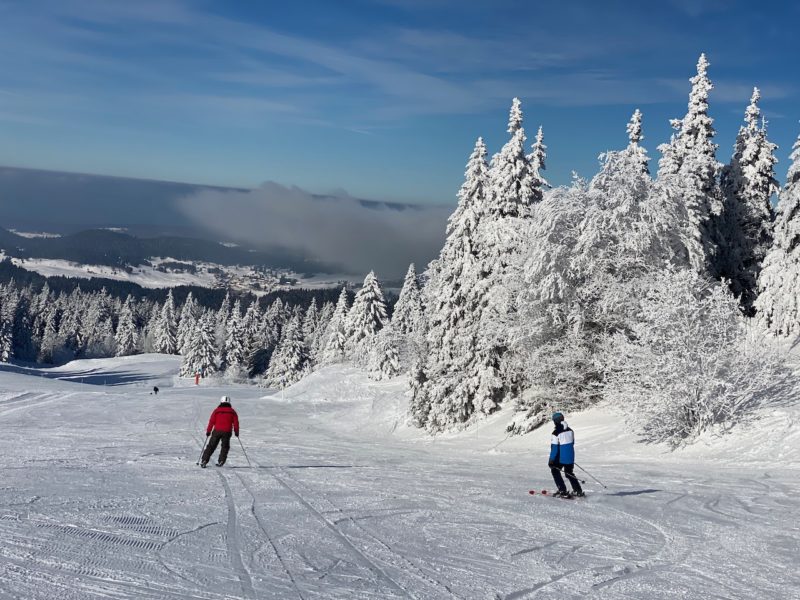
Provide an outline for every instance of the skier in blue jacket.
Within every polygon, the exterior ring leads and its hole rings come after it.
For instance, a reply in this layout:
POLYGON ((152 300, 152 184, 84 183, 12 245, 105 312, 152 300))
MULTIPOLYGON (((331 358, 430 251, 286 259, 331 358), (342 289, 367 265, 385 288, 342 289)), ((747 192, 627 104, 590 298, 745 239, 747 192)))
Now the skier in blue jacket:
POLYGON ((575 458, 574 443, 574 433, 565 422, 563 414, 556 411, 552 416, 555 427, 552 433, 551 444, 551 450, 548 463, 558 490, 553 496, 569 498, 571 494, 567 491, 565 483, 561 475, 562 468, 572 487, 574 496, 583 497, 584 493, 577 478, 573 474, 575 458))

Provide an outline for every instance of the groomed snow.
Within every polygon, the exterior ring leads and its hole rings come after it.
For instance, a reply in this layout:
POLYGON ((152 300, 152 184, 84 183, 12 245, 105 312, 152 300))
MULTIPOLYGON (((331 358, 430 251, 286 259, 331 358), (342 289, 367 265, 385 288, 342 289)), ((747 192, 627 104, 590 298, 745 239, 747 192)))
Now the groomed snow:
POLYGON ((637 443, 618 416, 601 407, 567 419, 576 432, 578 462, 609 486, 606 490, 586 476, 586 500, 561 500, 529 495, 528 489, 554 488, 546 467, 549 439, 547 430, 512 439, 502 431, 510 415, 502 413, 464 432, 431 438, 405 425, 406 391, 402 378, 376 384, 351 367, 328 367, 284 391, 177 380, 178 358, 148 355, 78 362, 51 370, 8 366, 0 368, 2 479, 0 483, 0 599, 186 598, 423 598, 798 598, 800 544, 798 409, 769 414, 726 438, 675 453, 637 443), (242 420, 242 438, 253 466, 249 468, 235 440, 225 468, 197 468, 206 419, 222 394, 230 394, 242 420))

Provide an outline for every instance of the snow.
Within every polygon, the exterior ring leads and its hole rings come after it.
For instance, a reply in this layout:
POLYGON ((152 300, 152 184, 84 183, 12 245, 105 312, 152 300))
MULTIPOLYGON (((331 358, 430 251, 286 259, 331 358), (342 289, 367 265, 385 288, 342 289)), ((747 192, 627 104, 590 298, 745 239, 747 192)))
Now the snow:
POLYGON ((510 412, 504 409, 464 431, 430 436, 406 425, 408 390, 403 378, 376 383, 354 367, 330 365, 282 391, 177 379, 180 357, 143 355, 120 358, 76 361, 50 370, 9 364, 0 367, 0 417, 4 422, 0 450, 5 459, 0 487, 0 598, 52 599, 59 598, 365 598, 797 598, 800 539, 800 445, 796 426, 800 413, 796 407, 770 413, 724 438, 669 454, 664 447, 639 445, 618 416, 602 405, 567 418, 576 435, 577 461, 608 486, 606 490, 586 476, 588 499, 568 501, 528 495, 528 489, 554 489, 546 465, 550 432, 540 429, 526 436, 505 437, 510 412), (235 440, 225 468, 196 468, 207 417, 223 393, 230 395, 242 421, 242 437, 252 469, 235 440))
POLYGON ((39 232, 27 232, 21 231, 14 229, 9 229, 9 231, 19 236, 26 238, 58 238, 63 236, 57 233, 39 232))

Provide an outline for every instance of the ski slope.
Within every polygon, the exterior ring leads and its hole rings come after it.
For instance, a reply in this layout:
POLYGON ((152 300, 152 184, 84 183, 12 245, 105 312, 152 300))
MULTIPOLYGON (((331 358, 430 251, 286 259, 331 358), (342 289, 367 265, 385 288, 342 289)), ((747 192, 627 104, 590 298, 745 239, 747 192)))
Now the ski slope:
POLYGON ((430 438, 404 425, 404 382, 375 383, 347 366, 323 369, 283 393, 253 387, 196 385, 175 378, 178 362, 174 357, 144 356, 76 362, 56 369, 0 368, 1 469, 0 490, 0 599, 191 598, 205 599, 576 598, 800 598, 800 440, 797 433, 797 410, 771 414, 724 440, 676 453, 636 443, 617 416, 601 408, 567 419, 576 432, 578 462, 607 484, 606 490, 587 477, 585 500, 564 500, 528 495, 528 489, 554 489, 547 469, 548 431, 505 440, 503 413, 465 432, 430 438), (234 439, 226 467, 197 468, 206 419, 223 393, 231 395, 242 422, 242 437, 252 468, 234 439))

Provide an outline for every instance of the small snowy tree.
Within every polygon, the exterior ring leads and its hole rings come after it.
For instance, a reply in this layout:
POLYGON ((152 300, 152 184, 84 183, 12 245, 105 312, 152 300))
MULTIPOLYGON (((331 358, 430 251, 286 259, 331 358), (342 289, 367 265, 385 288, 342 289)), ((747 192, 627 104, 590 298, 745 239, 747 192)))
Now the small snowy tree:
POLYGON ((748 330, 740 313, 737 301, 723 285, 703 278, 693 271, 683 270, 674 272, 664 271, 655 274, 644 282, 649 290, 642 298, 637 316, 628 334, 618 333, 608 339, 605 352, 611 366, 605 383, 607 394, 617 400, 645 441, 666 443, 675 447, 691 442, 704 433, 720 434, 751 418, 757 409, 768 406, 779 406, 796 400, 800 391, 800 385, 784 355, 767 345, 759 333, 748 330))
POLYGON ((241 312, 241 302, 237 299, 232 309, 229 313, 223 345, 222 357, 220 361, 220 368, 226 372, 229 376, 236 378, 243 372, 247 364, 247 357, 243 341, 244 335, 244 329, 241 312))
POLYGON ((182 377, 192 377, 198 372, 204 377, 208 376, 216 371, 216 358, 217 354, 216 343, 216 319, 214 313, 207 312, 195 321, 195 329, 186 334, 187 341, 185 347, 180 373, 182 377))
POLYGON ((369 355, 368 374, 372 379, 379 380, 392 378, 397 376, 401 373, 398 348, 399 346, 399 337, 391 325, 383 329, 375 336, 372 348, 369 355))
POLYGON ((20 299, 12 280, 10 285, 3 288, 0 294, 0 362, 9 362, 14 356, 14 337, 15 325, 17 317, 17 310, 20 299))
POLYGON ((177 337, 177 327, 175 321, 175 309, 174 300, 171 289, 164 303, 154 326, 154 332, 153 347, 156 352, 166 354, 176 354, 178 350, 177 337))
POLYGON ((534 180, 538 182, 538 187, 547 188, 551 187, 540 171, 546 170, 546 151, 547 147, 543 142, 543 130, 541 126, 538 129, 535 141, 533 145, 531 154, 527 156, 530 166, 530 173, 534 180))
POLYGON ((271 361, 264 380, 264 384, 282 389, 289 386, 298 381, 308 372, 309 364, 309 353, 304 339, 301 319, 295 315, 284 328, 281 339, 271 361))
POLYGON ((785 337, 795 337, 800 335, 800 136, 794 145, 786 184, 780 195, 774 229, 774 240, 772 248, 765 259, 758 283, 759 295, 755 303, 758 319, 762 326, 776 336, 785 337))
POLYGON ((379 281, 372 270, 365 278, 362 288, 356 293, 353 304, 347 316, 345 351, 348 356, 362 363, 371 349, 371 345, 374 337, 388 322, 385 299, 379 281))
POLYGON ((425 324, 422 297, 414 264, 412 263, 409 267, 392 316, 392 325, 395 331, 401 334, 424 333, 425 324))
POLYGON ((187 346, 197 327, 197 308, 191 292, 189 292, 181 310, 180 319, 177 329, 176 340, 178 350, 180 354, 185 354, 187 346))
POLYGON ((138 353, 138 344, 139 338, 133 312, 131 296, 128 296, 120 312, 115 338, 116 344, 116 356, 126 356, 138 353))
POLYGON ((327 335, 322 355, 322 362, 326 364, 338 362, 344 358, 345 346, 347 339, 346 332, 348 313, 348 297, 346 287, 343 287, 340 294, 333 314, 327 329, 327 335))
POLYGON ((312 365, 316 366, 322 362, 322 356, 328 337, 329 328, 335 309, 335 305, 331 302, 326 302, 320 311, 319 322, 310 345, 310 353, 312 365))

